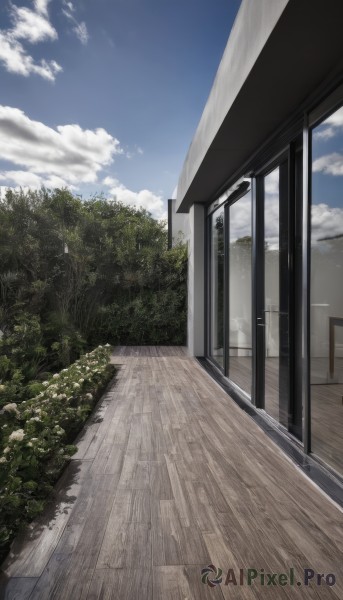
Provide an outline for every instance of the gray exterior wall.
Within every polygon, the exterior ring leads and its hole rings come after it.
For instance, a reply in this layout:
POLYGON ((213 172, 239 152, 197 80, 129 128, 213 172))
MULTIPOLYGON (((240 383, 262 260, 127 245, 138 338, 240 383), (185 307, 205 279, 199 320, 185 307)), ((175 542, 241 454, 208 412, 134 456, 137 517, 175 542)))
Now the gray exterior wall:
POLYGON ((215 79, 214 84, 182 169, 177 188, 177 212, 188 212, 193 202, 210 202, 235 178, 244 174, 252 157, 281 126, 298 111, 301 116, 301 105, 307 103, 309 95, 330 76, 335 68, 339 71, 342 67, 343 47, 342 25, 343 19, 343 0, 249 0, 243 0, 215 79))

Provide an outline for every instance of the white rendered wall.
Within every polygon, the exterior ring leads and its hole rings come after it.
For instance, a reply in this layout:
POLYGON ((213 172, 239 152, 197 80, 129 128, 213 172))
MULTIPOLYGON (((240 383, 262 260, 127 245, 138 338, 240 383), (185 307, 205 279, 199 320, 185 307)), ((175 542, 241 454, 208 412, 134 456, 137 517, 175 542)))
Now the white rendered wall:
POLYGON ((203 205, 197 204, 193 204, 190 210, 189 217, 190 233, 189 250, 188 273, 188 351, 191 356, 204 356, 205 352, 204 342, 205 334, 205 267, 204 263, 205 257, 205 210, 203 205))
POLYGON ((189 214, 185 213, 176 213, 176 201, 174 198, 171 202, 171 217, 172 239, 172 245, 174 245, 180 241, 183 242, 188 242, 190 235, 189 218, 189 214))

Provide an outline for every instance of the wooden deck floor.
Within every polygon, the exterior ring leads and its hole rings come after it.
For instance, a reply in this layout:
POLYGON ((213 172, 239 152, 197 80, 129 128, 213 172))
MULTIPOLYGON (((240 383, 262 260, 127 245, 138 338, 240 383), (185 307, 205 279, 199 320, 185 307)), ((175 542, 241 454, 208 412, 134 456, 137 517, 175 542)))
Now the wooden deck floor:
POLYGON ((271 599, 298 598, 321 600, 343 598, 342 549, 342 512, 295 467, 263 432, 210 378, 197 363, 178 348, 120 348, 113 360, 120 365, 117 382, 105 396, 79 440, 77 453, 57 486, 56 502, 33 526, 28 535, 14 544, 12 553, 3 566, 2 598, 17 600, 133 600, 271 599), (306 567, 319 573, 336 574, 336 586, 262 586, 255 582, 251 587, 224 585, 228 568, 234 569, 238 578, 240 569, 252 568, 270 573, 284 573, 294 568, 297 582, 306 567), (201 569, 211 563, 223 569, 223 585, 211 588, 201 582, 201 569))

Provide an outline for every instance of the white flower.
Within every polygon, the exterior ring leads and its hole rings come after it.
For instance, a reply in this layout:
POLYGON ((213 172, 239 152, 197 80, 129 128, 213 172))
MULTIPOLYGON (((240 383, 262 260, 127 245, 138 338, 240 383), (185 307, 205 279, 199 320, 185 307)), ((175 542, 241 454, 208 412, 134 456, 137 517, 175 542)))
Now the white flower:
POLYGON ((3 451, 4 454, 8 454, 6 453, 10 452, 10 447, 7 446, 3 451))
POLYGON ((91 393, 87 393, 85 397, 87 398, 85 399, 92 400, 93 398, 93 397, 91 393))
POLYGON ((55 373, 53 376, 54 380, 55 379, 59 378, 59 374, 55 373))
POLYGON ((49 385, 49 382, 47 381, 45 381, 41 384, 46 387, 49 385))
POLYGON ((34 442, 38 441, 38 438, 33 437, 32 439, 31 437, 31 441, 34 442))
POLYGON ((3 411, 10 413, 15 413, 13 414, 19 415, 18 409, 17 408, 17 404, 15 403, 9 403, 3 407, 3 411))
POLYGON ((82 377, 79 381, 80 385, 81 384, 85 381, 84 380, 82 377))
POLYGON ((2 384, 0 386, 0 392, 4 391, 6 388, 6 386, 2 384))
POLYGON ((40 408, 37 408, 33 411, 37 414, 40 414, 42 412, 40 408))
POLYGON ((58 397, 56 393, 55 392, 52 396, 53 400, 54 399, 58 397))
POLYGON ((8 460, 4 457, 1 457, 0 459, 0 463, 6 463, 7 461, 8 460))
POLYGON ((14 431, 10 434, 9 439, 11 441, 22 441, 24 437, 24 431, 23 429, 19 429, 15 431, 14 431))
POLYGON ((27 445, 29 447, 33 447, 33 446, 32 442, 28 442, 27 445))
POLYGON ((106 343, 105 346, 106 347, 110 347, 110 344, 106 343))
POLYGON ((81 387, 80 386, 78 383, 74 383, 73 386, 76 390, 77 389, 81 387))

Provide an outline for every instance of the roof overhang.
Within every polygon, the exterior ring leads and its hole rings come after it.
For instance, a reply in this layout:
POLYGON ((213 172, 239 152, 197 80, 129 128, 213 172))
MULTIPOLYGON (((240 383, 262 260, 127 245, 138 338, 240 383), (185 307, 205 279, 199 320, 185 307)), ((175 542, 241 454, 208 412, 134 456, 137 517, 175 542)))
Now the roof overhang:
POLYGON ((209 97, 182 169, 177 188, 177 212, 188 212, 192 204, 209 202, 225 183, 248 161, 250 156, 285 122, 321 83, 343 58, 343 0, 257 0, 243 0, 222 59, 209 97))

